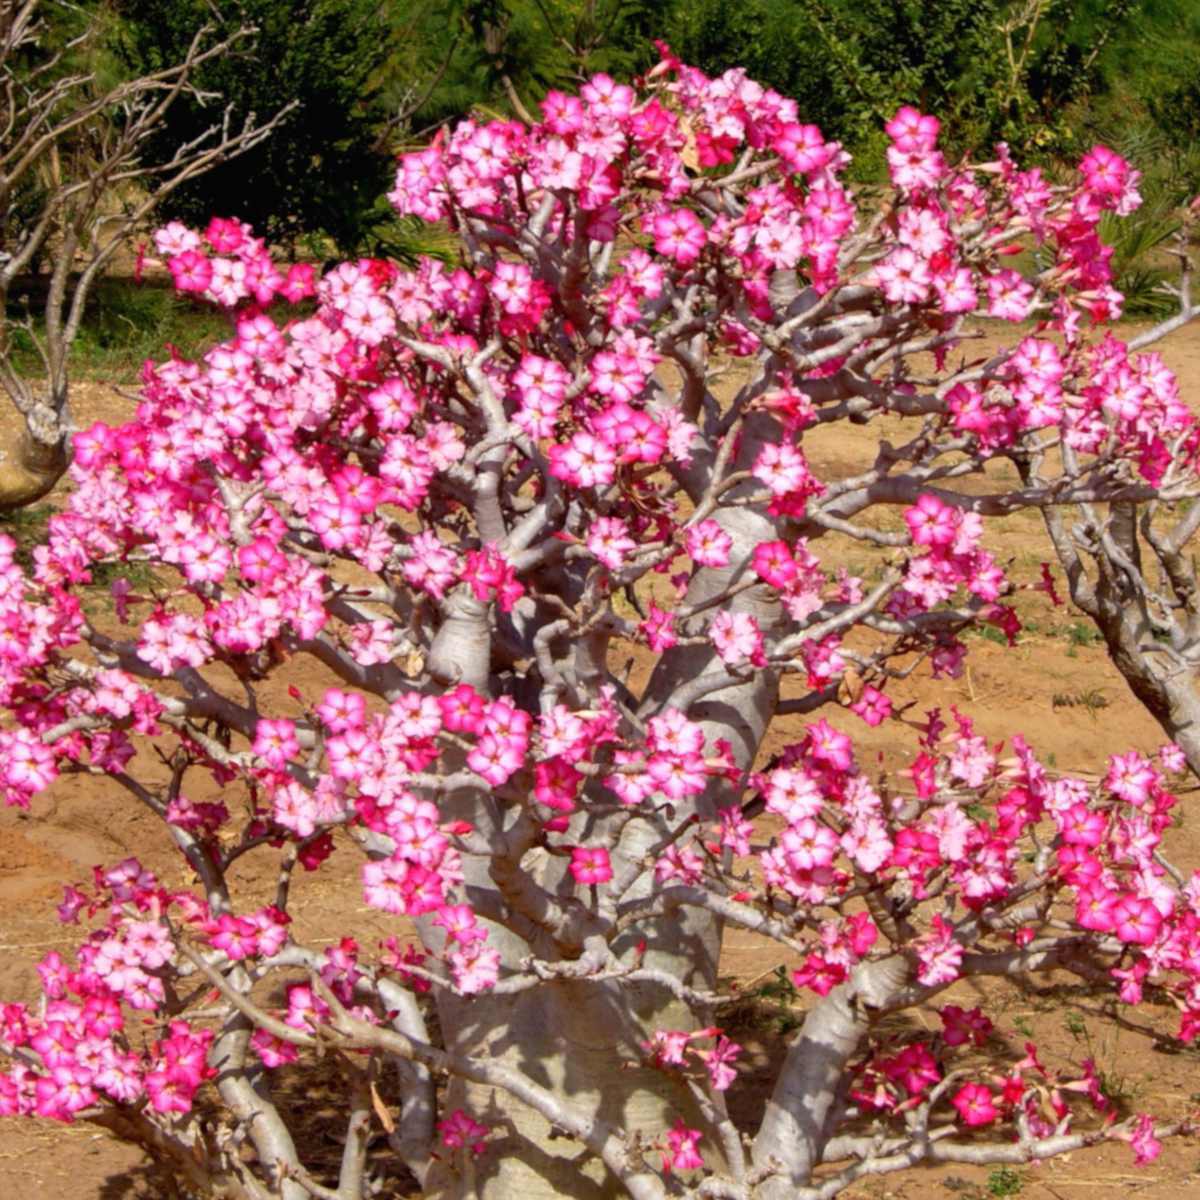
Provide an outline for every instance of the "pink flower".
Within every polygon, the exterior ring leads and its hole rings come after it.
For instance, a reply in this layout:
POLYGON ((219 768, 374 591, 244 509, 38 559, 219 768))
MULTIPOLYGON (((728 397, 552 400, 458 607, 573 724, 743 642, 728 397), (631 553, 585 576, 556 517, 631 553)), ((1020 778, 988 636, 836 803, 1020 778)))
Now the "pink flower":
POLYGON ((515 602, 524 594, 524 587, 517 579, 513 568, 494 545, 488 544, 478 551, 471 551, 466 555, 461 575, 479 601, 485 602, 495 598, 502 612, 510 612, 515 602))
POLYGON ((762 634, 754 617, 748 613, 723 611, 714 616, 709 626, 709 635, 722 660, 729 665, 736 665, 747 662, 756 667, 765 668, 767 664, 762 634))
POLYGON ((1077 845, 1092 848, 1098 847, 1103 841, 1108 825, 1108 818, 1104 813, 1090 809, 1083 802, 1073 805, 1058 817, 1059 828, 1064 842, 1070 845, 1077 845))
POLYGON ((549 447, 550 475, 579 488, 605 487, 613 482, 618 454, 613 447, 592 433, 578 431, 566 445, 556 445, 549 447))
POLYGON ((621 567, 629 553, 636 549, 637 543, 630 537, 627 523, 620 518, 600 517, 589 528, 586 540, 587 549, 605 566, 614 571, 621 567))
POLYGON ((256 1029, 251 1038, 251 1044, 264 1066, 270 1069, 299 1061, 299 1052, 296 1046, 262 1029, 256 1029))
POLYGON ((443 1145, 451 1149, 469 1149, 475 1156, 483 1152, 488 1131, 487 1127, 477 1122, 461 1109, 455 1109, 444 1119, 438 1122, 437 1126, 443 1145))
POLYGON ((155 231, 153 239, 157 253, 166 256, 176 256, 188 250, 197 250, 201 245, 201 237, 196 231, 189 229, 178 221, 173 221, 155 231))
POLYGON ((848 736, 836 729, 822 718, 806 727, 806 746, 811 757, 819 764, 835 771, 847 771, 853 763, 853 744, 848 736))
POLYGON ((1112 909, 1113 931, 1120 940, 1135 945, 1151 945, 1157 938, 1163 919, 1153 901, 1126 893, 1118 898, 1112 909))
POLYGON ((939 1011, 944 1024, 943 1039, 946 1045, 951 1047, 971 1043, 977 1047, 983 1047, 993 1028, 992 1022, 983 1013, 981 1008, 977 1007, 970 1010, 964 1010, 958 1005, 947 1005, 939 1011))
POLYGON ((278 770, 283 769, 289 758, 298 753, 300 746, 295 734, 295 725, 291 720, 263 718, 255 726, 254 752, 272 768, 278 770))
POLYGON ((1148 1114, 1138 1114, 1130 1139, 1130 1144, 1134 1152, 1136 1165, 1145 1165, 1157 1159, 1162 1149, 1161 1142, 1155 1137, 1153 1120, 1148 1114))
POLYGON ((935 547, 946 547, 953 544, 958 534, 959 519, 957 511, 932 494, 922 494, 915 505, 905 510, 904 518, 910 530, 914 544, 935 547))
POLYGON ((468 945, 474 942, 486 940, 487 936, 486 930, 478 924, 475 914, 468 905, 446 905, 433 920, 433 924, 445 929, 447 944, 456 943, 462 945, 468 945))
POLYGON ((585 123, 585 111, 583 103, 579 97, 569 96, 553 89, 540 101, 547 129, 556 134, 571 134, 581 129, 585 123))
POLYGON ((688 847, 682 849, 672 844, 659 858, 654 869, 655 880, 662 885, 676 880, 685 885, 693 885, 699 883, 703 877, 704 861, 696 851, 688 847))
POLYGON ((967 1083, 956 1093, 951 1102, 958 1111, 962 1122, 969 1127, 986 1125, 994 1122, 1000 1113, 994 1103, 993 1094, 986 1085, 979 1083, 967 1083))
POLYGON ((360 779, 377 769, 381 760, 378 743, 362 729, 351 728, 327 740, 326 747, 330 771, 336 778, 352 782, 360 779))
POLYGON ((985 282, 989 301, 988 315, 997 318, 1014 322, 1024 321, 1031 311, 1034 289, 1016 271, 1004 269, 988 277, 985 282))
POLYGON ((929 144, 919 144, 906 139, 897 142, 888 148, 886 154, 891 180, 896 187, 905 191, 920 191, 936 187, 946 173, 946 165, 942 155, 929 144))
POLYGON ((677 641, 673 625, 673 617, 670 612, 659 608, 652 601, 649 607, 649 616, 639 626, 651 650, 661 653, 675 645, 677 641))
POLYGON ((364 863, 362 870, 363 896, 368 905, 399 915, 420 915, 438 910, 445 901, 443 886, 438 876, 428 868, 400 859, 392 858, 364 863))
POLYGON ((191 1111, 194 1095, 200 1081, 195 1072, 179 1065, 168 1065, 148 1073, 143 1081, 152 1106, 156 1112, 185 1114, 191 1111))
MULTIPOLYGON (((925 992, 959 982, 980 928, 993 949, 1034 949, 1054 931, 1112 952, 1102 979, 1128 1005, 1153 988, 1182 1008, 1181 1038, 1200 1032, 1200 874, 1184 884, 1156 858, 1176 805, 1165 779, 1187 765, 1181 749, 1113 755, 1102 781, 1051 777, 1017 737, 1005 754, 958 713, 905 720, 920 741, 883 762, 850 714, 814 713, 800 731, 781 718, 837 695, 869 727, 888 719, 910 666, 944 680, 964 670, 963 614, 1016 636, 1015 588, 1055 589, 1047 573, 1006 568, 982 513, 1066 497, 1063 462, 1081 461, 1097 500, 1126 482, 1194 484, 1200 427, 1163 360, 1083 327, 1121 312, 1100 217, 1138 204, 1138 173, 1109 149, 1094 147, 1065 186, 1010 160, 946 162, 937 118, 905 106, 885 126, 889 194, 861 213, 846 176, 850 157, 780 95, 733 68, 712 79, 667 52, 634 87, 597 74, 576 97, 550 91, 530 122, 470 115, 397 163, 392 206, 461 235, 461 263, 360 258, 325 270, 276 264, 267 243, 237 219, 159 230, 154 243, 181 294, 228 308, 230 334, 191 360, 174 351, 143 367, 141 400, 118 428, 98 423, 75 437, 70 484, 36 548, 0 534, 0 797, 17 805, 81 772, 140 782, 195 868, 226 875, 247 848, 318 870, 333 851, 356 856, 365 906, 425 932, 420 948, 388 938, 377 956, 346 937, 319 955, 308 987, 287 983, 289 922, 273 907, 240 913, 165 882, 132 858, 65 892, 60 918, 94 925, 75 952, 42 958, 40 1004, 0 1006, 0 1113, 72 1119, 89 1104, 142 1106, 156 1120, 195 1109, 213 1036, 170 1019, 169 1001, 211 1026, 212 993, 176 980, 181 936, 287 998, 284 1022, 307 1035, 332 1020, 330 994, 368 1023, 389 1019, 384 973, 416 993, 442 987, 470 1017, 473 996, 521 990, 538 974, 494 944, 499 926, 523 918, 522 873, 540 856, 558 860, 561 911, 611 906, 630 851, 652 878, 624 901, 632 966, 653 950, 637 927, 706 898, 772 916, 806 939, 791 979, 829 996, 873 958, 900 953, 925 992), (1007 353, 961 358, 955 317, 973 311, 1041 324, 1007 353), (1058 447, 1028 490, 996 475, 991 504, 955 482, 1037 439, 1058 447), (843 564, 846 520, 897 550, 899 584, 883 595, 843 564), (144 561, 147 583, 116 582, 113 619, 93 629, 85 590, 99 565, 144 561), (892 946, 862 908, 863 895, 879 888, 901 897, 909 920, 892 946), (839 421, 876 429, 864 462, 828 473, 839 421), (734 394, 715 384, 722 356, 745 357, 734 394), (182 786, 168 784, 162 764, 191 764, 182 786), (622 679, 631 641, 648 647, 622 679), (314 300, 282 318, 275 302, 314 300)), ((1049 1075, 1034 1055, 965 1087, 948 1051, 980 1048, 992 1028, 981 1012, 947 1004, 937 1036, 870 1051, 841 1085, 862 1112, 912 1118, 932 1093, 953 1101, 960 1130, 1009 1120, 1038 1139, 1064 1123, 1081 1096, 1101 1105, 1094 1066, 1079 1078, 1049 1075)), ((655 1032, 646 1060, 716 1092, 732 1086, 739 1047, 714 1028, 655 1032)), ((495 1121, 449 1104, 439 1130, 447 1158, 480 1153, 495 1121)), ((665 1172, 703 1169, 699 1134, 680 1121, 659 1139, 665 1172)), ((264 1070, 300 1060, 296 1046, 259 1029, 250 1040, 264 1070)), ((1149 1118, 1106 1127, 1147 1162, 1159 1149, 1149 1118)))
POLYGON ((277 289, 279 294, 292 303, 296 303, 314 294, 316 290, 314 267, 310 264, 297 263, 290 266, 283 282, 277 289))
POLYGON ((205 231, 205 238, 217 254, 234 254, 247 240, 247 228, 239 220, 217 217, 213 217, 205 231))
POLYGON ((802 125, 793 121, 783 125, 772 142, 772 147, 792 171, 805 174, 817 171, 828 164, 836 153, 836 146, 827 144, 819 128, 815 125, 802 125))
POLYGON ((467 758, 467 765, 494 788, 506 783, 524 764, 524 748, 514 741, 510 741, 489 733, 484 733, 467 758))
POLYGON ((1115 926, 1115 908, 1118 896, 1098 883, 1080 888, 1077 895, 1075 920, 1084 929, 1101 932, 1112 932, 1115 926))
POLYGON ((452 732, 465 732, 473 734, 482 732, 484 723, 484 700, 469 684, 461 684, 437 699, 446 729, 452 732))
POLYGON ((649 1041, 642 1043, 642 1047, 650 1056, 654 1065, 658 1067, 682 1065, 685 1060, 684 1056, 691 1041, 700 1035, 696 1031, 690 1032, 679 1030, 656 1030, 649 1041))
POLYGON ((685 541, 688 554, 697 565, 719 568, 727 565, 732 547, 732 539, 716 520, 707 519, 687 528, 685 541))
POLYGON ((478 941, 473 941, 446 955, 456 985, 460 991, 468 995, 480 993, 493 987, 497 982, 500 963, 499 951, 478 941))
POLYGON ((1186 769, 1187 765, 1186 757, 1182 749, 1175 743, 1165 743, 1158 752, 1158 758, 1161 769, 1169 773, 1181 773, 1186 769))
POLYGON ((653 218, 650 230, 654 238, 656 250, 661 254, 672 259, 681 266, 690 266, 696 262, 707 240, 707 236, 704 226, 696 215, 688 209, 674 209, 653 218))
POLYGON ((895 304, 920 304, 928 298, 933 278, 928 266, 913 250, 907 247, 900 247, 893 251, 874 271, 876 282, 889 302, 895 304))
POLYGON ((940 128, 940 122, 936 117, 922 113, 910 106, 903 106, 896 113, 891 120, 886 123, 885 130, 896 145, 904 149, 917 148, 929 148, 936 144, 940 128))
POLYGON ((197 250, 187 250, 168 260, 168 265, 175 288, 182 292, 202 293, 209 287, 213 277, 213 266, 210 260, 197 250))
POLYGON ((736 1071, 732 1064, 743 1048, 722 1035, 718 1035, 712 1049, 698 1052, 708 1071, 713 1088, 719 1091, 727 1090, 736 1079, 736 1071))
POLYGON ((570 870, 577 883, 594 885, 611 881, 613 874, 608 851, 601 847, 592 848, 576 847, 571 850, 570 870))
POLYGON ((798 569, 790 548, 783 540, 759 544, 753 553, 752 564, 755 571, 763 581, 776 588, 783 588, 796 579, 798 574, 798 569))
POLYGON ((58 776, 54 750, 26 729, 19 728, 12 731, 0 730, 0 787, 7 785, 6 798, 10 804, 27 805, 29 797, 49 786, 58 776))
POLYGON ((365 713, 365 697, 360 693, 347 693, 335 688, 330 688, 326 692, 321 703, 316 709, 317 714, 332 733, 339 733, 362 726, 365 713))
POLYGON ((952 929, 939 913, 933 917, 931 931, 913 945, 918 957, 917 976, 922 984, 934 986, 953 982, 959 977, 964 948, 953 936, 952 929))
POLYGON ((1119 155, 1102 145, 1095 145, 1083 159, 1080 164, 1080 170, 1084 178, 1085 186, 1102 196, 1109 197, 1119 196, 1125 188, 1130 165, 1119 155))
POLYGON ((1121 755, 1113 755, 1109 761, 1109 769, 1103 785, 1130 805, 1141 806, 1147 802, 1154 788, 1160 781, 1158 773, 1150 762, 1134 751, 1121 755))
POLYGON ((838 847, 838 836, 834 831, 810 817, 806 817, 785 829, 780 840, 783 851, 790 866, 797 871, 807 871, 826 866, 834 860, 838 847))
POLYGON ((940 1081, 941 1074, 936 1061, 926 1046, 916 1043, 905 1046, 896 1056, 878 1061, 878 1069, 890 1081, 900 1086, 912 1097, 923 1096, 932 1086, 940 1081))
POLYGON ((878 726, 891 714, 892 708, 890 699, 881 691, 870 685, 866 685, 858 699, 850 705, 851 709, 862 718, 865 723, 872 727, 878 726))
POLYGON ((663 1152, 663 1171, 668 1174, 672 1171, 695 1169, 703 1167, 704 1161, 698 1148, 702 1133, 698 1130, 689 1129, 680 1117, 666 1135, 667 1145, 663 1152))
POLYGON ((802 966, 792 971, 792 982, 797 987, 808 987, 820 996, 825 996, 835 987, 847 980, 848 972, 844 964, 829 961, 820 955, 814 954, 808 956, 802 966))
POLYGON ((57 906, 58 919, 63 923, 77 923, 80 911, 88 905, 88 897, 76 887, 65 885, 63 901, 57 906))
POLYGON ((785 444, 766 443, 761 449, 752 469, 754 476, 765 484, 774 496, 781 496, 797 492, 808 495, 821 490, 821 486, 816 482, 811 474, 805 457, 799 448, 785 444))

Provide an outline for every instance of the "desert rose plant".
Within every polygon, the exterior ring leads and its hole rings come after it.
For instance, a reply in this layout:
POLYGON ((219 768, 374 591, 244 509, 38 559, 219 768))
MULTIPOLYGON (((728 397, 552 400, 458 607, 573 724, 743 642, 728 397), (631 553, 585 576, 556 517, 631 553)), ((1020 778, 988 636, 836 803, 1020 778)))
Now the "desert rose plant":
POLYGON ((0 1112, 99 1122, 172 1164, 190 1194, 353 1200, 419 1188, 439 1197, 829 1198, 857 1179, 922 1163, 1017 1164, 1120 1138, 1145 1162, 1185 1123, 1118 1114, 1093 1070, 999 1050, 986 1012, 947 1002, 955 981, 1064 969, 1136 1006, 1146 990, 1177 1005, 1185 1042, 1200 1028, 1200 887, 1163 856, 1184 751, 1116 754, 1099 782, 1051 774, 1022 736, 991 746, 960 711, 902 712, 888 692, 912 671, 951 679, 963 668, 965 629, 982 622, 1016 635, 1015 589, 1055 590, 1051 573, 1016 579, 983 546, 986 519, 1028 508, 1173 502, 1196 495, 1197 427, 1161 361, 1092 328, 1120 311, 1096 223, 1137 206, 1137 172, 1099 146, 1065 184, 1009 161, 948 164, 935 118, 906 108, 889 124, 891 189, 857 201, 840 179, 847 158, 785 100, 734 71, 708 79, 665 54, 637 89, 597 75, 575 97, 551 92, 537 124, 467 122, 401 162, 391 199, 398 212, 448 224, 461 242, 461 266, 347 262, 316 280, 308 267, 277 268, 263 244, 235 220, 160 230, 156 244, 179 289, 230 309, 234 334, 199 362, 148 363, 136 418, 76 436, 70 498, 27 563, 0 538, 0 784, 10 805, 103 775, 161 819, 200 887, 176 891, 133 858, 67 888, 59 915, 88 929, 77 952, 41 961, 42 1003, 0 1009, 0 1112), (755 1129, 726 1114, 741 1049, 721 1026, 720 949, 729 927, 772 943, 808 1001, 755 1129), (290 915, 295 872, 326 872, 349 855, 360 859, 361 900, 394 923, 382 945, 348 925, 335 947, 307 942, 290 915), (281 1083, 317 1076, 344 1096, 341 1169, 318 1171, 281 1083), (835 422, 881 425, 861 468, 814 475, 804 444, 835 422), (147 563, 152 585, 114 584, 115 614, 92 620, 81 601, 96 562, 147 563), (895 728, 895 770, 863 759, 850 732, 857 723, 895 728), (278 887, 253 896, 231 882, 246 855, 278 857, 278 887), (1003 351, 972 356, 971 318, 1026 323, 1003 351), (921 1006, 940 1030, 898 1037, 879 1022, 921 1006), (1024 482, 989 472, 993 459, 1023 465, 1024 482), (299 307, 285 325, 266 312, 286 299, 299 307))

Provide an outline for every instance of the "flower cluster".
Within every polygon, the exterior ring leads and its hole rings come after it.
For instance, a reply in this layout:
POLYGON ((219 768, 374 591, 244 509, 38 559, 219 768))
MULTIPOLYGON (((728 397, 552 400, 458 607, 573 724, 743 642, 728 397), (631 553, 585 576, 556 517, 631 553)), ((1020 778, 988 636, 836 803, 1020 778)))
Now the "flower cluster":
POLYGON ((104 872, 97 868, 94 894, 90 900, 76 888, 67 888, 66 915, 75 918, 82 904, 108 908, 108 920, 80 949, 73 965, 52 951, 37 966, 45 999, 36 1013, 20 1003, 0 1008, 0 1049, 15 1060, 11 1071, 0 1074, 0 1115, 32 1115, 66 1121, 105 1098, 118 1105, 145 1103, 158 1114, 189 1113, 197 1090, 217 1072, 207 1062, 214 1031, 180 1020, 166 1021, 164 1035, 138 1049, 124 1009, 164 1012, 163 972, 177 956, 170 926, 163 916, 176 909, 176 920, 196 926, 204 921, 204 907, 189 893, 169 894, 132 858, 104 872))

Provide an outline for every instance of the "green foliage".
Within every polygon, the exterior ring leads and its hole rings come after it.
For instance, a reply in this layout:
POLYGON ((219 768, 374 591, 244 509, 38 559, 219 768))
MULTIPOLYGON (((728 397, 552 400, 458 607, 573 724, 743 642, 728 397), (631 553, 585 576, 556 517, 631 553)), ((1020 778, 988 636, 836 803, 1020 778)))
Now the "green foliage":
POLYGON ((1052 698, 1052 708, 1056 710, 1065 707, 1079 707, 1087 711, 1092 720, 1096 721, 1098 711, 1110 706, 1110 702, 1101 689, 1094 688, 1071 693, 1055 693, 1052 698))
POLYGON ((1019 1195, 1023 1188, 1024 1182, 1020 1174, 1008 1167, 1002 1166, 993 1169, 988 1175, 987 1184, 988 1194, 994 1197, 1005 1197, 1019 1195))
POLYGON ((965 635, 976 637, 1001 645, 1007 645, 1007 638, 1003 631, 993 625, 981 624, 967 628, 963 631, 965 635))
MULTIPOLYGON (((1088 117, 1110 137, 1141 126, 1154 130, 1163 138, 1158 150, 1194 146, 1200 136, 1200 7, 1187 0, 1138 0, 1136 27, 1113 39, 1099 63, 1104 84, 1088 117)), ((1200 174, 1193 176, 1191 191, 1200 188, 1200 174)))
POLYGON ((733 7, 720 0, 695 0, 678 8, 673 43, 681 56, 711 73, 742 64, 750 75, 797 99, 803 118, 819 124, 827 135, 841 139, 856 156, 860 178, 879 174, 885 141, 880 126, 901 104, 913 104, 942 118, 947 144, 953 153, 984 151, 1004 139, 1023 160, 1046 160, 1079 148, 1070 106, 1089 94, 1101 79, 1102 52, 1110 39, 1132 29, 1137 0, 943 0, 935 5, 916 0, 749 0, 733 7))
POLYGON ((1179 229, 1181 224, 1176 208, 1156 197, 1130 216, 1116 219, 1107 213, 1101 223, 1100 236, 1114 250, 1112 265, 1115 287, 1125 298, 1124 310, 1127 315, 1157 317, 1167 315, 1177 307, 1177 302, 1163 287, 1172 273, 1162 265, 1158 252, 1179 229))
POLYGON ((15 559, 24 570, 33 569, 33 548, 45 543, 49 518, 54 511, 48 504, 0 511, 0 533, 12 538, 16 545, 15 559))
MULTIPOLYGON (((127 560, 109 560, 93 563, 90 568, 91 578, 91 588, 102 597, 106 595, 108 600, 112 599, 112 584, 118 580, 125 580, 135 594, 153 593, 159 581, 153 570, 146 562, 136 559, 127 560)), ((94 604, 97 597, 94 595, 88 599, 94 604)))
MULTIPOLYGON (((71 350, 71 371, 76 376, 98 376, 115 383, 133 383, 146 358, 161 358, 169 346, 187 358, 199 357, 215 342, 230 335, 229 317, 211 306, 178 295, 166 284, 137 285, 129 279, 113 277, 99 280, 89 293, 80 332, 71 350)), ((19 370, 32 375, 39 369, 39 360, 25 330, 18 325, 11 329, 11 354, 19 370)), ((37 295, 29 296, 45 285, 33 280, 25 290, 10 297, 10 318, 20 319, 28 299, 32 308, 37 308, 37 295)))
MULTIPOLYGON (((391 26, 377 0, 240 0, 220 6, 220 34, 228 34, 245 22, 259 29, 253 44, 204 65, 195 82, 215 97, 185 99, 173 106, 151 151, 161 161, 220 119, 225 103, 232 106, 236 126, 252 111, 262 120, 295 99, 299 104, 270 138, 253 150, 184 185, 165 201, 163 215, 202 225, 214 214, 241 217, 272 241, 293 244, 304 234, 323 233, 345 252, 367 247, 381 218, 374 202, 387 188, 391 164, 378 136, 384 116, 377 77, 391 53, 391 26)), ((122 24, 120 47, 131 70, 144 71, 181 59, 195 33, 218 10, 202 0, 116 0, 122 24)))
POLYGON ((1178 278, 1179 265, 1174 253, 1183 222, 1181 209, 1200 188, 1200 143, 1194 140, 1174 142, 1148 119, 1122 124, 1111 116, 1097 126, 1097 139, 1113 147, 1145 173, 1140 188, 1144 203, 1132 214, 1123 218, 1106 213, 1099 226, 1102 239, 1113 248, 1112 266, 1115 286, 1125 297, 1125 313, 1130 316, 1159 318, 1176 310, 1179 302, 1163 285, 1178 278))
POLYGON ((513 113, 514 102, 533 107, 550 89, 574 89, 580 80, 600 71, 626 79, 649 67, 656 57, 652 39, 662 36, 677 0, 444 0, 437 4, 401 3, 394 7, 397 48, 383 86, 392 111, 407 109, 416 98, 420 103, 405 123, 409 136, 478 111, 513 113))
POLYGON ((780 1037, 786 1037, 800 1027, 802 1015, 798 1010, 801 996, 785 966, 781 965, 773 969, 768 977, 745 991, 722 1011, 721 1020, 729 1028, 743 1027, 748 1029, 767 1030, 780 1037))
POLYGON ((1092 624, 1079 621, 1075 621, 1067 629, 1067 639, 1072 646, 1090 646, 1098 644, 1102 638, 1099 632, 1092 624))
POLYGON ((1200 7, 1181 0, 894 0, 670 0, 448 0, 426 5, 410 0, 392 5, 395 46, 385 85, 395 106, 431 84, 411 131, 482 108, 512 109, 506 80, 527 106, 546 92, 601 69, 623 78, 646 68, 655 58, 650 39, 663 37, 683 59, 713 74, 735 66, 798 101, 803 118, 817 123, 857 155, 862 177, 882 168, 882 122, 906 102, 940 115, 953 151, 985 151, 1002 138, 1023 158, 1050 161, 1085 150, 1104 114, 1143 116, 1176 140, 1194 140, 1200 125, 1200 7))
POLYGON ((662 0, 447 0, 429 9, 403 4, 405 63, 393 62, 389 77, 394 105, 429 87, 406 129, 411 135, 474 111, 494 114, 532 106, 550 87, 564 87, 598 69, 623 78, 650 65, 652 36, 664 37, 682 58, 713 75, 734 66, 797 100, 800 113, 853 152, 852 175, 862 182, 882 179, 886 144, 883 123, 905 102, 939 115, 950 156, 989 153, 995 141, 1006 140, 1019 160, 1060 170, 1100 139, 1114 146, 1145 172, 1143 209, 1129 219, 1106 219, 1103 233, 1113 248, 1116 283, 1132 316, 1160 316, 1173 302, 1161 286, 1175 266, 1166 249, 1179 225, 1177 206, 1200 188, 1200 7, 1177 0, 843 0, 662 0))

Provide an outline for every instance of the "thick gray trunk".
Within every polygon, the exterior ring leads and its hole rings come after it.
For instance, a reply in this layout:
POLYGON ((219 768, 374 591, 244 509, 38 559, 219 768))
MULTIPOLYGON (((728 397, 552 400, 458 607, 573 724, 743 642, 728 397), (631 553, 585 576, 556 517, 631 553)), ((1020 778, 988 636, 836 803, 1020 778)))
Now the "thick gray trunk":
MULTIPOLYGON (((672 1075, 640 1065, 640 1042, 655 1028, 688 1028, 693 1024, 687 1009, 647 992, 640 1004, 632 1004, 616 985, 559 981, 510 997, 442 998, 439 1007, 447 1048, 503 1062, 601 1119, 641 1135, 649 1159, 658 1165, 653 1146, 680 1115, 694 1128, 705 1127, 690 1096, 672 1075), (650 1019, 644 1022, 629 1016, 634 1007, 650 1019)), ((456 1079, 450 1082, 444 1105, 446 1113, 460 1107, 492 1131, 482 1155, 443 1149, 426 1182, 427 1194, 443 1200, 514 1200, 545 1200, 568 1197, 574 1200, 606 1200, 628 1194, 598 1159, 569 1137, 557 1136, 546 1120, 500 1090, 456 1079)))
POLYGON ((22 427, 8 442, 0 447, 0 511, 13 510, 32 504, 49 493, 64 473, 70 462, 66 434, 60 434, 55 441, 44 442, 33 436, 27 427, 22 427))
MULTIPOLYGON (((437 996, 442 1037, 448 1050, 502 1061, 605 1121, 638 1135, 649 1161, 657 1167, 662 1134, 680 1117, 705 1133, 705 1161, 719 1170, 723 1163, 719 1139, 679 1076, 643 1066, 642 1044, 656 1030, 696 1028, 696 1015, 663 987, 563 980, 510 996, 437 996)), ((452 1200, 568 1197, 595 1200, 627 1194, 602 1163, 570 1137, 558 1137, 545 1119, 496 1088, 452 1078, 443 1107, 443 1116, 459 1107, 493 1131, 481 1155, 442 1149, 424 1184, 428 1194, 452 1200)), ((751 768, 776 707, 779 682, 776 672, 754 672, 692 702, 680 692, 692 681, 724 669, 711 645, 674 648, 662 657, 647 687, 641 714, 644 719, 670 705, 682 708, 703 727, 711 752, 719 738, 730 742, 738 766, 751 768)), ((708 913, 687 909, 639 923, 610 946, 623 962, 638 954, 642 962, 696 988, 716 989, 722 928, 708 913)), ((486 692, 490 638, 487 607, 456 596, 457 605, 437 637, 429 663, 442 679, 467 681, 486 692)), ((772 522, 743 508, 717 514, 735 542, 728 568, 696 572, 685 604, 702 604, 745 576, 755 546, 778 535, 772 522)), ((628 823, 613 860, 644 868, 623 899, 643 897, 654 888, 652 847, 663 835, 644 821, 628 823)), ((499 914, 507 902, 494 859, 463 855, 467 899, 480 914, 499 914)), ((739 801, 741 789, 718 777, 701 796, 675 807, 672 826, 697 815, 710 822, 721 807, 739 801)), ((441 799, 446 816, 470 821, 481 833, 503 819, 485 793, 472 791, 441 799)), ((782 617, 773 591, 761 586, 743 591, 722 607, 751 612, 768 634, 782 617)), ((545 952, 498 922, 483 920, 506 966, 545 952)), ((564 860, 535 853, 525 855, 517 871, 532 872, 548 894, 558 894, 564 860)), ((582 638, 569 654, 573 673, 590 681, 604 670, 601 640, 582 638)), ((422 937, 436 948, 438 931, 422 928, 422 937)))
POLYGON ((753 1146, 753 1163, 762 1170, 773 1169, 781 1172, 762 1185, 761 1200, 788 1200, 795 1188, 808 1184, 840 1117, 848 1065, 877 1014, 908 979, 911 966, 900 954, 858 967, 845 982, 815 1004, 791 1045, 753 1146))

